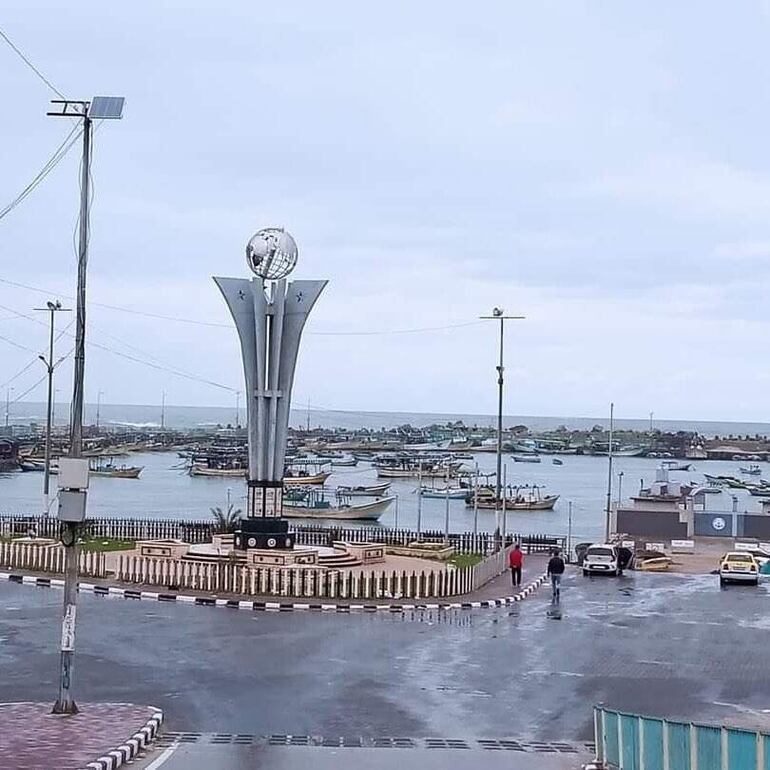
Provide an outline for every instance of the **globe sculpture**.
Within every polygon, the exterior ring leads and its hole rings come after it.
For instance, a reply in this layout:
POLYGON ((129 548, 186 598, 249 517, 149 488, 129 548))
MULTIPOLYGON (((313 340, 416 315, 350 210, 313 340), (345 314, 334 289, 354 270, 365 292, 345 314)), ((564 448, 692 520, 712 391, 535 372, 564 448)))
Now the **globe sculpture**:
POLYGON ((249 241, 246 247, 246 255, 249 268, 258 276, 265 280, 279 280, 286 277, 296 266, 298 258, 298 248, 292 236, 282 228, 265 228, 258 231, 249 241))

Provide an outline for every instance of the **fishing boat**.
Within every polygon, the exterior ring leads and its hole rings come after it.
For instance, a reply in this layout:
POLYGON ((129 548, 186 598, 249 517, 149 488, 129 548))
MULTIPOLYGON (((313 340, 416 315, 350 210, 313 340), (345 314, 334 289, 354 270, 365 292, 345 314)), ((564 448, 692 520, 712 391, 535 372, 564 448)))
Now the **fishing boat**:
POLYGON ((45 464, 43 461, 28 459, 30 458, 20 458, 19 463, 20 469, 24 472, 30 472, 45 471, 45 464))
POLYGON ((327 499, 322 491, 307 488, 303 489, 288 490, 283 499, 282 514, 284 518, 307 518, 345 520, 361 520, 374 521, 378 520, 395 498, 395 496, 382 497, 373 501, 364 503, 350 503, 348 497, 344 495, 336 495, 336 505, 327 499))
POLYGON ((324 485, 331 474, 331 470, 325 470, 329 465, 329 461, 316 459, 296 458, 286 463, 284 471, 284 476, 283 480, 284 486, 305 486, 309 485, 320 486, 324 485))
POLYGON ((686 472, 691 470, 692 463, 686 462, 681 462, 676 460, 670 459, 672 460, 663 460, 661 463, 661 467, 666 468, 668 471, 673 472, 679 471, 686 472))
POLYGON ((392 485, 389 481, 381 484, 370 485, 350 486, 341 485, 336 488, 338 494, 349 496, 368 497, 380 497, 386 494, 392 485))
POLYGON ((210 467, 199 464, 193 464, 189 470, 189 475, 194 476, 219 477, 233 477, 246 478, 247 472, 245 468, 234 468, 210 467))
POLYGON ((561 459, 557 458, 552 458, 552 464, 554 465, 561 466, 563 465, 563 461, 561 459))
POLYGON ((739 471, 744 474, 747 475, 757 476, 761 475, 762 471, 761 467, 755 464, 751 464, 748 468, 744 467, 739 467, 739 471))
POLYGON ((423 486, 418 493, 425 498, 458 499, 465 499, 468 494, 467 490, 459 487, 449 487, 439 488, 423 486))
MULTIPOLYGON (((104 463, 91 461, 89 469, 89 477, 106 477, 130 479, 138 479, 143 469, 143 466, 116 466, 112 462, 104 463)), ((50 472, 53 475, 58 475, 59 471, 58 465, 51 465, 50 472)))
POLYGON ((749 492, 752 496, 765 497, 770 497, 770 486, 756 486, 754 487, 749 487, 749 492))
POLYGON ((512 455, 513 461, 517 463, 541 463, 541 458, 537 455, 533 454, 531 455, 512 455))
POLYGON ((374 461, 374 465, 378 478, 438 478, 455 477, 461 463, 452 461, 442 456, 426 456, 406 454, 399 454, 392 456, 378 456, 374 461))
POLYGON ((358 460, 354 456, 347 457, 333 458, 331 462, 332 467, 354 467, 358 464, 358 460))
MULTIPOLYGON (((546 510, 552 510, 560 495, 542 495, 540 485, 527 486, 508 487, 504 493, 506 510, 519 511, 546 510)), ((496 491, 492 486, 479 487, 477 507, 485 509, 503 509, 503 501, 496 498, 496 491)), ((466 504, 469 508, 476 505, 474 492, 472 491, 466 497, 466 504)))

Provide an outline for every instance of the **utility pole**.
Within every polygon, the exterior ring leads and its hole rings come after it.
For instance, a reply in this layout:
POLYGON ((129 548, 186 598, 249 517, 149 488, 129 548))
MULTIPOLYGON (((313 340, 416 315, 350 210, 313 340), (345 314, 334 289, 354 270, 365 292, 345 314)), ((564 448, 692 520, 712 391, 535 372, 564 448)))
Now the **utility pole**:
POLYGON ((8 433, 9 423, 10 398, 11 394, 14 390, 13 386, 6 389, 6 399, 5 418, 5 422, 6 434, 8 433))
POLYGON ((417 504, 417 530, 418 542, 421 538, 422 512, 422 499, 423 495, 422 480, 422 459, 420 459, 418 466, 418 488, 417 493, 418 497, 417 504))
POLYGON ((524 316, 505 316, 502 308, 494 307, 491 316, 481 316, 480 320, 498 320, 500 325, 499 364, 496 368, 498 375, 498 399, 496 477, 496 491, 495 506, 497 514, 495 538, 496 548, 499 547, 500 530, 499 511, 501 504, 502 456, 503 408, 504 378, 504 328, 506 320, 523 320, 524 316))
POLYGON ((97 399, 96 422, 96 427, 98 431, 100 424, 100 410, 101 396, 103 395, 103 391, 100 389, 97 394, 97 399))
POLYGON ((612 471, 613 449, 613 431, 614 409, 614 403, 610 403, 610 410, 609 432, 608 451, 608 482, 606 502, 605 542, 608 542, 610 537, 611 507, 612 481, 613 483, 612 471))
MULTIPOLYGON (((74 715, 79 712, 71 691, 74 649, 78 565, 78 534, 86 511, 87 461, 82 460, 86 317, 86 283, 88 256, 90 210, 91 141, 93 120, 121 119, 124 99, 120 97, 94 97, 91 101, 67 100, 53 100, 56 111, 48 112, 49 116, 81 119, 83 142, 81 169, 76 307, 76 326, 73 392, 71 408, 69 459, 82 462, 69 464, 73 467, 73 479, 83 479, 60 493, 59 517, 62 522, 62 539, 65 555, 59 691, 58 699, 53 707, 53 713, 74 715), (84 469, 84 473, 74 472, 75 467, 84 469)), ((60 463, 59 486, 64 486, 62 462, 60 463)))
POLYGON ((46 308, 33 308, 38 311, 47 310, 50 316, 49 333, 49 347, 48 360, 43 355, 39 355, 39 359, 45 364, 48 376, 46 436, 45 449, 44 481, 43 490, 44 516, 48 517, 50 510, 50 499, 49 495, 50 479, 51 444, 53 417, 53 377, 56 364, 54 360, 54 345, 55 313, 61 311, 69 313, 69 309, 63 308, 60 301, 56 300, 55 302, 47 301, 46 308))

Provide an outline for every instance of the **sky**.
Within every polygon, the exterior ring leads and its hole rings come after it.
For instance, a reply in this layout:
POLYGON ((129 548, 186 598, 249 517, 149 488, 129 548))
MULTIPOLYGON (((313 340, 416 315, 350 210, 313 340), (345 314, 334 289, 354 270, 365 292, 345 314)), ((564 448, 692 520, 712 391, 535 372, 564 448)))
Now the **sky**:
MULTIPOLYGON (((292 401, 323 409, 493 413, 496 409, 497 329, 478 318, 497 306, 527 319, 509 323, 506 336, 506 414, 605 415, 612 400, 620 417, 767 421, 770 249, 770 153, 768 149, 770 3, 671 2, 401 2, 158 2, 150 4, 6 0, 0 27, 59 90, 74 99, 115 94, 127 97, 123 120, 103 123, 94 134, 86 400, 110 403, 169 404, 230 406, 243 385, 237 337, 211 275, 248 276, 244 244, 262 226, 286 227, 300 246, 295 278, 329 279, 304 335, 292 401)), ((72 233, 78 213, 78 144, 25 200, 0 221, 0 398, 42 401, 44 366, 35 358, 47 345, 46 315, 32 309, 55 297, 72 307, 76 270, 72 233)), ((4 105, 0 207, 25 187, 68 133, 69 121, 45 116, 52 91, 0 40, 0 86, 4 105)), ((71 358, 57 368, 58 399, 66 400, 72 388, 71 358)), ((71 328, 57 341, 58 356, 72 349, 71 328)))

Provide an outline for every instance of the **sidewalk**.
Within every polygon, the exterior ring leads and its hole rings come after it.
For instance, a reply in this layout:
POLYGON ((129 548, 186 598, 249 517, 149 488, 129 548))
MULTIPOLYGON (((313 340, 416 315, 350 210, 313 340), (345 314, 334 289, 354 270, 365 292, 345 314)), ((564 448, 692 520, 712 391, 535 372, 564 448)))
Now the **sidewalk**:
MULTIPOLYGON (((504 604, 506 599, 522 592, 545 573, 546 557, 537 554, 526 558, 521 586, 514 590, 508 570, 473 593, 446 597, 413 599, 401 598, 346 599, 341 597, 315 598, 278 595, 253 595, 247 596, 225 592, 196 591, 188 589, 173 592, 156 585, 120 583, 114 580, 102 579, 93 582, 89 579, 79 579, 79 591, 91 591, 97 594, 121 596, 131 599, 148 599, 166 601, 188 601, 203 605, 223 605, 235 608, 268 609, 341 609, 390 609, 434 607, 471 609, 480 606, 494 606, 495 602, 504 604)), ((37 572, 23 571, 10 573, 0 569, 0 579, 22 580, 41 586, 59 586, 63 584, 61 577, 37 572)))
POLYGON ((135 756, 155 738, 163 713, 153 707, 128 704, 87 703, 79 704, 80 713, 73 716, 59 716, 51 714, 52 703, 19 702, 0 704, 0 767, 4 770, 80 770, 84 768, 118 767, 135 756))

